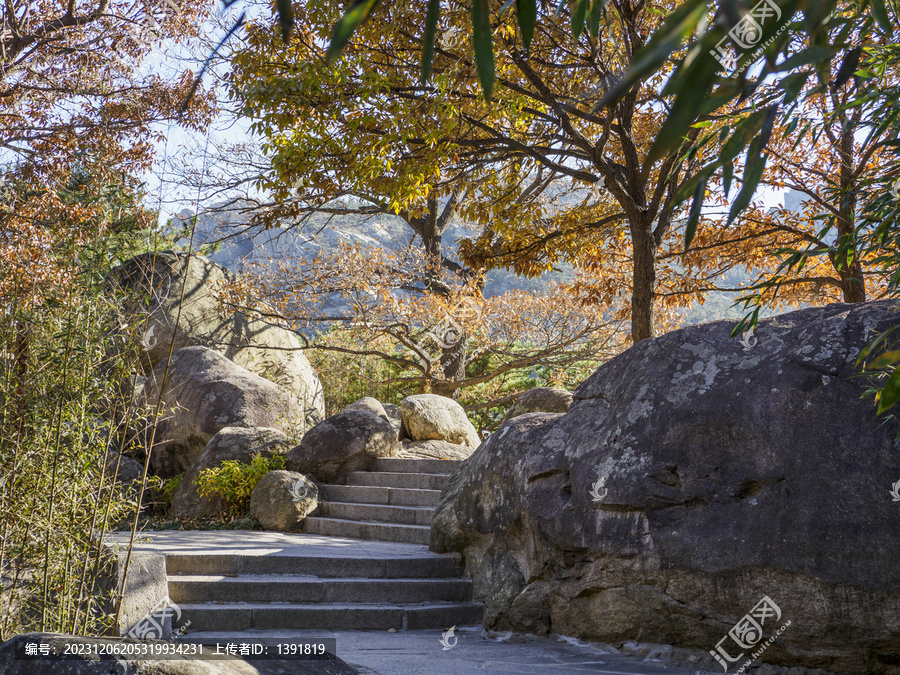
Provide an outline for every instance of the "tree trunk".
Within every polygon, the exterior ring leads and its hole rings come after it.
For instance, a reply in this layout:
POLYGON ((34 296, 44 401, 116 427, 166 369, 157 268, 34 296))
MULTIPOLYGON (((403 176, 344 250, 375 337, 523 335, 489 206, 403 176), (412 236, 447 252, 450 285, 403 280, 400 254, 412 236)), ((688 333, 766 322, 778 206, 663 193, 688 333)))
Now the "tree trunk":
POLYGON ((453 383, 465 379, 467 360, 467 335, 463 332, 457 342, 444 348, 440 358, 444 379, 433 381, 431 392, 457 400, 459 396, 459 388, 455 387, 453 383))
POLYGON ((653 315, 655 300, 655 267, 656 247, 650 223, 638 223, 631 226, 631 233, 633 249, 633 283, 631 328, 633 344, 654 336, 653 315))
POLYGON ((862 267, 857 257, 854 257, 852 262, 847 265, 846 258, 839 272, 841 289, 844 303, 857 303, 866 301, 866 294, 862 267))
MULTIPOLYGON (((843 119, 843 128, 840 140, 840 152, 841 168, 840 173, 841 201, 837 219, 838 243, 853 242, 856 230, 855 225, 857 206, 857 200, 855 192, 853 158, 855 125, 850 124, 849 120, 843 119)), ((859 258, 857 247, 854 243, 845 253, 832 260, 840 277, 843 300, 848 303, 864 302, 866 298, 863 270, 859 258)))
MULTIPOLYGON (((455 212, 456 195, 452 195, 439 215, 437 198, 430 197, 428 201, 428 212, 422 217, 406 220, 421 239, 427 262, 425 285, 429 291, 447 297, 451 296, 450 289, 441 279, 441 271, 444 264, 442 248, 442 236, 455 212)), ((447 316, 440 319, 433 334, 442 351, 439 360, 443 375, 443 380, 434 380, 431 384, 433 393, 457 399, 460 391, 450 383, 465 379, 467 360, 467 337, 464 326, 460 325, 454 316, 447 316)))

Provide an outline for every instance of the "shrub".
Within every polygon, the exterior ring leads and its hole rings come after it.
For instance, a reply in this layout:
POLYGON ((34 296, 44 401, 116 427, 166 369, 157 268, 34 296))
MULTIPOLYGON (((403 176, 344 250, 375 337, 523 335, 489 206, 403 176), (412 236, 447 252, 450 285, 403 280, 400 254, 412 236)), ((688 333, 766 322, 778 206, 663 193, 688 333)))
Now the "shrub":
POLYGON ((199 494, 210 499, 222 498, 227 504, 229 512, 237 516, 246 515, 249 511, 250 497, 257 484, 268 472, 283 469, 285 465, 285 458, 282 454, 265 457, 256 453, 248 464, 233 460, 224 460, 220 466, 201 471, 196 482, 199 494))
POLYGON ((180 486, 185 474, 181 473, 164 481, 159 491, 161 496, 168 508, 171 504, 175 494, 180 486))

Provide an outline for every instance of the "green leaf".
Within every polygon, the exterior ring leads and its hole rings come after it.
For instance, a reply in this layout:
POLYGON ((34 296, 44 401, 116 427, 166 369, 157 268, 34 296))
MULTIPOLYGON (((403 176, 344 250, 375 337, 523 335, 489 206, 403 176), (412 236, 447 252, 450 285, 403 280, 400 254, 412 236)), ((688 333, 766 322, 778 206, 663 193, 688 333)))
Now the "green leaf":
POLYGON ((290 0, 277 0, 276 5, 281 31, 282 40, 285 44, 289 43, 291 31, 295 22, 292 6, 290 0))
POLYGON ((790 57, 783 62, 779 64, 775 70, 777 72, 792 70, 800 66, 815 63, 827 62, 836 54, 841 50, 837 47, 810 47, 790 57))
POLYGON ((892 35, 893 30, 887 10, 883 0, 872 0, 872 12, 878 24, 887 35, 892 35))
POLYGON ((587 12, 588 6, 590 0, 574 0, 572 8, 571 19, 571 25, 574 41, 577 42, 583 30, 587 12))
POLYGON ((597 38, 599 35, 599 28, 606 2, 606 0, 592 0, 588 20, 589 29, 593 37, 597 38))
POLYGON ((423 48, 421 65, 422 83, 425 84, 430 77, 434 53, 435 39, 440 10, 440 0, 429 0, 426 18, 426 29, 423 48))
POLYGON ((733 165, 730 161, 723 164, 723 189, 726 196, 730 191, 730 189, 733 178, 734 169, 733 165))
POLYGON ((526 52, 529 48, 533 37, 537 16, 536 0, 516 0, 516 9, 518 22, 523 41, 526 52))
POLYGON ((860 366, 863 362, 877 347, 880 343, 884 341, 895 331, 897 327, 892 327, 882 332, 874 339, 864 346, 857 358, 855 366, 860 366))
POLYGON ((862 51, 862 47, 855 47, 846 53, 835 78, 833 84, 836 89, 840 89, 854 74, 857 69, 860 59, 862 51))
POLYGON ((685 231, 685 253, 689 249, 696 232, 697 227, 705 194, 708 177, 704 175, 698 183, 694 193, 693 203, 692 203, 685 231))
POLYGON ((795 100, 801 91, 810 74, 809 72, 798 72, 786 76, 779 82, 779 86, 785 91, 784 103, 789 103, 795 100))
POLYGON ((897 368, 890 376, 882 389, 877 408, 877 414, 881 415, 895 405, 900 399, 900 368, 897 368))
POLYGON ((706 14, 706 0, 688 0, 669 15, 669 19, 656 31, 647 45, 636 54, 628 71, 604 95, 597 104, 596 109, 600 109, 617 100, 635 84, 656 71, 672 52, 680 47, 685 38, 692 34, 700 20, 706 14))
POLYGON ((352 35, 361 24, 365 22, 378 4, 380 0, 355 0, 334 27, 326 56, 327 62, 333 62, 344 48, 352 35))
POLYGON ((720 157, 723 162, 731 162, 743 151, 746 146, 757 133, 762 125, 766 111, 762 110, 750 114, 743 120, 739 124, 735 125, 735 130, 731 136, 724 144, 720 153, 720 157))
POLYGON ((489 0, 472 0, 471 10, 472 24, 472 35, 477 71, 486 99, 490 99, 495 75, 490 21, 489 0))
POLYGON ((706 97, 712 86, 719 63, 706 53, 697 53, 698 45, 687 56, 684 63, 689 63, 684 79, 692 83, 692 86, 682 88, 678 94, 666 119, 659 131, 645 161, 643 169, 645 175, 649 175, 650 168, 654 162, 679 145, 690 127, 702 113, 706 97))
POLYGON ((771 106, 766 110, 759 136, 757 138, 756 149, 757 153, 763 152, 769 143, 774 123, 777 116, 779 106, 776 104, 771 106))
POLYGON ((900 350, 891 350, 880 355, 871 363, 867 365, 867 370, 879 370, 897 364, 900 360, 900 350))
POLYGON ((761 178, 766 164, 766 155, 754 154, 748 157, 745 168, 743 180, 740 192, 733 203, 729 213, 726 225, 731 223, 735 219, 739 213, 743 211, 750 202, 761 178))

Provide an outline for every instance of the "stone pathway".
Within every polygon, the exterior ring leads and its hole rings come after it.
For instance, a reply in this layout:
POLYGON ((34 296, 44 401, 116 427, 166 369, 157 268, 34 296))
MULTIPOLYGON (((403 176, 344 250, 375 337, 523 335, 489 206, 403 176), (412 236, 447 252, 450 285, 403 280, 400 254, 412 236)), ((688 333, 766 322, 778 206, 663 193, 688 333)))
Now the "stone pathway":
MULTIPOLYGON (((532 636, 491 634, 476 625, 481 619, 481 606, 468 600, 468 580, 460 577, 458 557, 431 553, 425 545, 361 540, 329 536, 252 531, 221 530, 217 531, 166 531, 141 533, 136 540, 136 551, 165 553, 171 598, 183 612, 179 624, 191 620, 189 635, 196 637, 335 637, 339 657, 368 674, 450 675, 468 673, 512 674, 585 672, 630 675, 693 675, 697 670, 667 666, 659 661, 618 653, 612 649, 565 638, 557 640, 532 636), (444 629, 457 625, 451 648, 445 650, 441 641, 444 629), (446 599, 416 602, 423 590, 434 595, 438 586, 446 599)), ((111 538, 126 543, 127 533, 115 533, 111 538)))
POLYGON ((139 538, 137 551, 165 553, 169 597, 182 610, 181 622, 190 621, 191 631, 226 631, 328 628, 334 630, 407 630, 481 624, 483 605, 472 601, 472 582, 463 576, 458 556, 433 554, 423 545, 370 541, 325 536, 249 531, 216 531, 174 531, 150 533, 139 538))
POLYGON ((377 460, 370 471, 351 472, 344 476, 341 484, 321 486, 319 508, 302 522, 306 533, 348 537, 359 539, 428 544, 431 519, 442 490, 451 474, 461 462, 452 460, 385 458, 377 460))

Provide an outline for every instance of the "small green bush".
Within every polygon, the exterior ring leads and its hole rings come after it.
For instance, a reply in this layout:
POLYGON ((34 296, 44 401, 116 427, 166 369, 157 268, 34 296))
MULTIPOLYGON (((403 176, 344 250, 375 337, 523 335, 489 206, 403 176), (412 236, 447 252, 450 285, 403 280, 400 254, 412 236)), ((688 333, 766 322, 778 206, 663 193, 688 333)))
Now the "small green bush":
POLYGON ((181 473, 164 481, 160 489, 160 494, 165 503, 167 508, 171 506, 172 501, 183 479, 185 474, 181 473))
POLYGON ((256 485, 268 472, 283 469, 285 465, 285 458, 282 454, 265 457, 256 453, 249 464, 227 459, 218 467, 201 471, 196 481, 198 492, 203 496, 210 499, 220 498, 225 501, 231 514, 240 516, 248 513, 251 494, 256 485))

